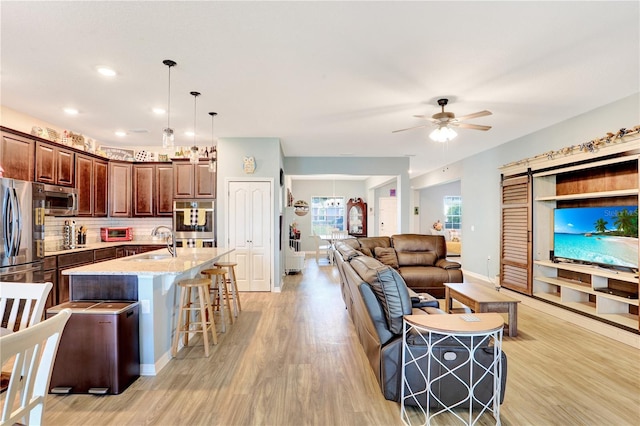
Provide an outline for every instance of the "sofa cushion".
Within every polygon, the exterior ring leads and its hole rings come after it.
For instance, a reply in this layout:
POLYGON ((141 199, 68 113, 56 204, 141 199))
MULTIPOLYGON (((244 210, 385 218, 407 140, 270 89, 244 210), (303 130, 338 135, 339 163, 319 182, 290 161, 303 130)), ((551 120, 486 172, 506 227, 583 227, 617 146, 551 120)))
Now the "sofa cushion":
POLYGON ((431 266, 435 265, 439 258, 446 258, 446 245, 445 238, 442 236, 415 234, 400 234, 391 236, 391 242, 396 251, 400 267, 405 266, 415 266, 419 265, 426 266, 431 266))
POLYGON ((351 260, 350 264, 359 275, 365 281, 370 285, 377 297, 383 309, 387 322, 390 331, 395 334, 402 334, 403 316, 408 315, 412 313, 412 304, 407 287, 402 278, 395 270, 387 266, 372 258, 365 256, 360 256, 351 260))
POLYGON ((366 248, 372 251, 372 254, 375 247, 391 247, 391 243, 390 238, 385 236, 386 237, 368 237, 358 238, 359 243, 361 248, 366 248))
POLYGON ((382 247, 375 247, 374 252, 375 258, 384 264, 396 269, 399 267, 395 249, 390 247, 386 248, 382 247))
POLYGON ((362 253, 353 248, 351 245, 346 244, 343 242, 339 242, 337 243, 336 244, 336 250, 338 250, 342 256, 345 261, 349 261, 354 257, 363 255, 362 254, 362 253))

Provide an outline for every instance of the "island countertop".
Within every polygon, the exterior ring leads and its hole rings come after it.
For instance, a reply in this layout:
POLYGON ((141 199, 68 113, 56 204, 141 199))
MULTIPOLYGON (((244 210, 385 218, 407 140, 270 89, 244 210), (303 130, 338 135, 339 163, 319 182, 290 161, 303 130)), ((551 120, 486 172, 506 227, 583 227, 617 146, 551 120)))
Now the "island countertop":
POLYGON ((217 247, 218 248, 177 248, 178 257, 172 257, 166 248, 135 255, 106 261, 64 270, 62 274, 68 275, 178 275, 212 261, 217 260, 233 251, 233 249, 217 247))

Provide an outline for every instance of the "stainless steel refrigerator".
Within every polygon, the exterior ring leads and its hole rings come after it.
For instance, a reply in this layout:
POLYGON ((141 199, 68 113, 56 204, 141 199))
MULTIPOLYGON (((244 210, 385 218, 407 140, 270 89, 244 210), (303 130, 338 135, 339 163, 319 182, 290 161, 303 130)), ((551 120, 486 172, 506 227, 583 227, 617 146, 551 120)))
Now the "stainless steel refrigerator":
POLYGON ((0 177, 0 281, 32 283, 43 282, 44 235, 45 221, 45 204, 43 184, 23 181, 0 177))

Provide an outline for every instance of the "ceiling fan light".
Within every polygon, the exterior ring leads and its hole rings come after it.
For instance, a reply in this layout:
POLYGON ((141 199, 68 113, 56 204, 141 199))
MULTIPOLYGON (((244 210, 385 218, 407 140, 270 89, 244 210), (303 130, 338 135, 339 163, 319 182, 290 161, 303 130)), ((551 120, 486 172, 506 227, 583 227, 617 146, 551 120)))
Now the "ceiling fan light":
POLYGON ((447 142, 455 138, 457 134, 454 130, 450 128, 445 126, 441 126, 432 131, 429 136, 431 140, 442 143, 447 142))

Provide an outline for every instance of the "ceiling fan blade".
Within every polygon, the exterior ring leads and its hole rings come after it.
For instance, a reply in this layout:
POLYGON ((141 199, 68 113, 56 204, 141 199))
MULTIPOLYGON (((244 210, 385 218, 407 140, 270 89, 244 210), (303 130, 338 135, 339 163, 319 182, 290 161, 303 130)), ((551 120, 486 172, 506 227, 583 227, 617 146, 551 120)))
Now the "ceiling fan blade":
POLYGON ((413 117, 418 118, 431 118, 424 115, 413 115, 413 117))
POLYGON ((487 116, 492 114, 490 111, 486 110, 474 113, 463 116, 457 117, 456 118, 457 121, 462 121, 475 118, 487 116))
POLYGON ((492 128, 492 126, 481 125, 466 123, 452 123, 449 125, 453 126, 463 128, 479 130, 486 131, 492 128))
POLYGON ((392 131, 392 133, 400 132, 408 130, 430 126, 430 124, 425 124, 421 125, 408 128, 396 130, 392 131))

